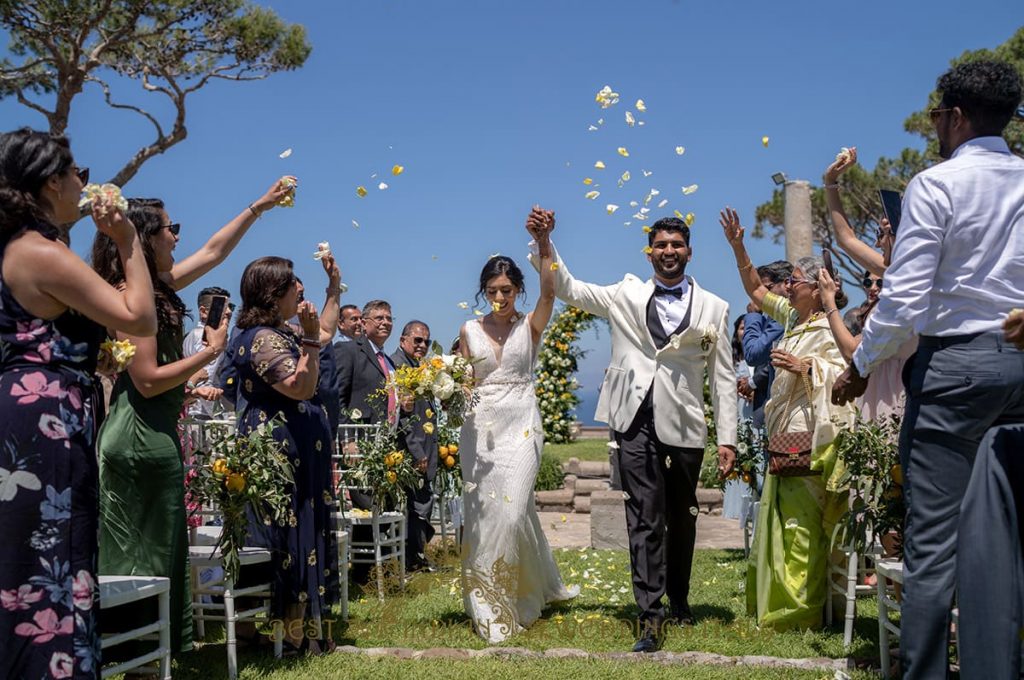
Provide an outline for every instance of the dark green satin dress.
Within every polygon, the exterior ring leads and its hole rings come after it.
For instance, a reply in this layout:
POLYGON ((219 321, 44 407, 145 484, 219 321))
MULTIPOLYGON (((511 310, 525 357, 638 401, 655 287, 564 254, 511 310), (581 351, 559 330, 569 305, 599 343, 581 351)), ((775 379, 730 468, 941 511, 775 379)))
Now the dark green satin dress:
MULTIPOLYGON (((104 575, 140 575, 170 577, 172 651, 192 650, 192 620, 186 515, 184 500, 184 472, 177 425, 184 399, 184 385, 149 398, 140 395, 126 371, 119 376, 113 391, 109 413, 99 432, 97 447, 100 469, 100 533, 99 574, 104 575)), ((161 328, 157 336, 157 359, 160 366, 182 359, 182 328, 161 328)))

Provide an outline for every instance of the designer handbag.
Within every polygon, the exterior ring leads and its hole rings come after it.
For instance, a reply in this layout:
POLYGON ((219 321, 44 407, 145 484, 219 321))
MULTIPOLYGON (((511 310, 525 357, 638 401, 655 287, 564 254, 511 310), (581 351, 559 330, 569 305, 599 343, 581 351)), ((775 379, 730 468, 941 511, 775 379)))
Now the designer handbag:
MULTIPOLYGON (((768 473, 781 477, 810 476, 821 475, 820 471, 811 471, 811 460, 813 431, 797 431, 770 435, 767 447, 769 457, 768 464, 768 473)), ((790 393, 785 411, 781 414, 780 419, 790 412, 794 391, 790 393)), ((811 421, 814 422, 813 405, 811 405, 811 421)))

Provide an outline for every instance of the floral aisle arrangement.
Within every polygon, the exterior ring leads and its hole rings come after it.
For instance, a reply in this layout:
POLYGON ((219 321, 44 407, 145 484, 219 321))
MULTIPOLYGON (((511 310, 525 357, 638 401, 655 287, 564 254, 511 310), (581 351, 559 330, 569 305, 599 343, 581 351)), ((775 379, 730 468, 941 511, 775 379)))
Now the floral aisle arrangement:
POLYGON ((570 306, 563 309, 547 329, 539 355, 536 373, 536 391, 546 442, 555 443, 567 443, 573 440, 574 410, 581 400, 576 394, 578 386, 575 376, 578 361, 585 353, 577 344, 579 336, 593 324, 597 317, 580 309, 570 306))
POLYGON ((740 421, 738 425, 736 455, 734 467, 727 479, 738 479, 752 488, 754 492, 758 494, 757 481, 757 475, 763 468, 762 458, 760 453, 763 449, 763 438, 760 432, 754 428, 752 419, 747 418, 740 421))
POLYGON ((377 508, 382 509, 397 503, 405 497, 405 490, 417 488, 424 482, 413 466, 411 458, 397 448, 397 429, 389 426, 385 423, 375 428, 372 435, 358 441, 358 460, 346 474, 352 486, 367 489, 371 495, 377 508))
POLYGON ((247 509, 251 506, 257 517, 267 524, 286 521, 289 513, 294 483, 291 465, 282 451, 282 444, 273 438, 273 430, 283 422, 278 416, 244 436, 229 434, 214 439, 209 451, 196 451, 191 470, 188 490, 192 501, 200 507, 213 506, 223 514, 223 530, 217 546, 221 549, 226 576, 237 580, 239 565, 238 551, 244 545, 247 534, 247 509))
POLYGON ((437 431, 438 453, 438 460, 437 475, 435 484, 436 490, 440 496, 454 497, 460 495, 462 491, 461 461, 459 457, 459 430, 446 421, 441 420, 438 425, 437 431))
MULTIPOLYGON (((400 398, 425 399, 439 403, 446 413, 449 427, 461 428, 467 413, 475 403, 472 362, 460 355, 444 354, 439 344, 433 343, 431 354, 423 359, 419 366, 401 366, 394 372, 384 388, 385 393, 394 390, 400 398)), ((430 423, 424 423, 422 427, 427 427, 430 423)))
POLYGON ((901 543, 905 513, 902 485, 903 479, 899 462, 898 445, 901 420, 897 415, 877 421, 858 420, 852 427, 842 429, 836 437, 837 454, 845 465, 845 472, 841 482, 849 486, 855 496, 851 508, 839 519, 832 538, 833 546, 850 546, 856 551, 863 553, 869 545, 872 536, 880 540, 895 537, 895 546, 901 543))

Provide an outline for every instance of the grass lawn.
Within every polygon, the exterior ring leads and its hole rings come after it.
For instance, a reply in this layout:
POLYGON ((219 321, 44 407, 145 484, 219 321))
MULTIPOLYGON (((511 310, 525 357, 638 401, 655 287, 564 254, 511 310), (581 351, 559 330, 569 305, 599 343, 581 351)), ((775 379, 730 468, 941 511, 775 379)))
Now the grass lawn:
MULTIPOLYGON (((844 656, 841 627, 814 632, 758 630, 745 612, 742 582, 746 564, 740 550, 700 550, 695 555, 690 603, 698 621, 695 627, 670 629, 663 648, 668 651, 706 651, 730 656, 759 655, 795 658, 844 656)), ((506 645, 538 650, 567 647, 596 652, 621 652, 630 650, 634 637, 631 626, 636 613, 630 586, 628 556, 625 552, 584 549, 555 551, 565 581, 582 585, 581 595, 574 601, 555 606, 526 631, 512 638, 506 645)), ((353 589, 348 623, 335 622, 331 633, 338 643, 362 647, 455 648, 480 649, 487 645, 471 631, 463 610, 456 558, 435 556, 445 566, 436 574, 417 574, 408 585, 405 594, 391 594, 384 603, 353 589)), ((519 678, 540 676, 568 678, 634 678, 639 671, 633 662, 564 659, 522 660, 483 659, 398 661, 347 655, 276 661, 263 651, 240 651, 241 677, 295 679, 309 677, 340 678, 425 676, 434 671, 448 678, 519 678)), ((775 678, 831 678, 830 673, 787 670, 649 665, 642 667, 644 677, 726 678, 741 673, 748 680, 775 678)), ((222 644, 207 644, 197 652, 181 656, 175 661, 174 678, 224 678, 226 663, 222 644)), ((852 654, 856 658, 877 659, 877 607, 873 598, 859 599, 852 654)), ((868 674, 853 674, 853 678, 868 678, 868 674)))
POLYGON ((570 457, 575 457, 582 461, 597 461, 608 462, 608 456, 607 441, 603 439, 583 439, 567 444, 546 444, 543 452, 554 454, 564 464, 570 457))

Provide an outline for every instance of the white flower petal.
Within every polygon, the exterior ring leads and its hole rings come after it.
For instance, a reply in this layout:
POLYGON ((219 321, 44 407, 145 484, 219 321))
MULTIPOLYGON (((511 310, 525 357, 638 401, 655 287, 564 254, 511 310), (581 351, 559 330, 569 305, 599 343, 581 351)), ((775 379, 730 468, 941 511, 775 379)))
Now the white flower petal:
POLYGON ((382 191, 387 189, 390 188, 388 184, 384 182, 380 182, 378 186, 378 189, 382 191))
POLYGON ((610 215, 617 211, 619 207, 618 205, 612 204, 607 204, 606 209, 608 214, 610 215))
POLYGON ((659 202, 657 206, 659 209, 663 208, 669 203, 669 199, 664 199, 659 202))
POLYGON ((677 146, 676 148, 675 146, 675 151, 676 155, 683 155, 685 152, 685 147, 681 146, 677 146))
POLYGON ((292 153, 293 152, 292 148, 288 148, 279 154, 279 158, 284 159, 288 158, 292 153))
POLYGON ((600 192, 598 191, 590 191, 585 194, 585 198, 592 200, 596 199, 600 194, 600 192))
POLYGON ((698 190, 698 184, 692 184, 682 188, 682 193, 685 195, 690 195, 698 190))

